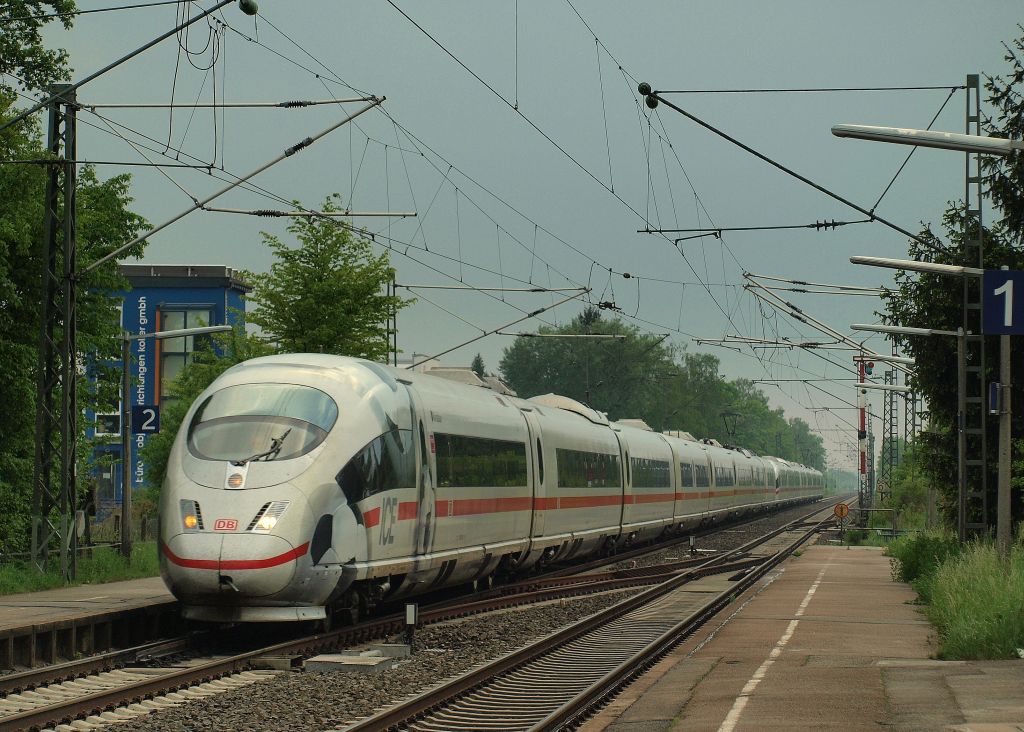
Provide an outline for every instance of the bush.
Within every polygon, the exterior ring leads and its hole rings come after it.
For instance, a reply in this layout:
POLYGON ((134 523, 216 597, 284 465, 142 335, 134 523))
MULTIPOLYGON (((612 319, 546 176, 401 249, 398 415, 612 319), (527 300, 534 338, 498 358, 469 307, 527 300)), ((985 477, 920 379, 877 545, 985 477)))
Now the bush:
POLYGON ((929 618, 938 628, 940 643, 939 657, 949 659, 982 659, 1017 658, 1017 649, 1024 647, 1024 546, 1018 544, 1013 548, 1009 561, 999 558, 996 548, 989 543, 971 546, 959 556, 951 557, 935 570, 927 582, 930 604, 927 613, 929 618))
POLYGON ((961 552, 961 546, 955 537, 949 534, 932 532, 900 537, 890 543, 887 552, 891 558, 892 576, 895 581, 914 583, 920 594, 921 588, 917 587, 916 582, 929 576, 949 557, 957 555, 961 552))

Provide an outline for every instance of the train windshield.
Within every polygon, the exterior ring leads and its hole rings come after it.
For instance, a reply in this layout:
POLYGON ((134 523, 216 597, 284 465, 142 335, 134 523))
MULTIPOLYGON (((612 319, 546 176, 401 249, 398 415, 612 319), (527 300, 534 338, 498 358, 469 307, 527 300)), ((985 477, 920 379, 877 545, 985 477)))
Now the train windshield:
POLYGON ((246 384, 225 388, 211 395, 197 410, 189 427, 187 443, 191 453, 200 459, 239 462, 258 462, 296 458, 311 451, 324 440, 337 419, 338 407, 332 398, 320 390, 308 386, 272 384, 246 384))

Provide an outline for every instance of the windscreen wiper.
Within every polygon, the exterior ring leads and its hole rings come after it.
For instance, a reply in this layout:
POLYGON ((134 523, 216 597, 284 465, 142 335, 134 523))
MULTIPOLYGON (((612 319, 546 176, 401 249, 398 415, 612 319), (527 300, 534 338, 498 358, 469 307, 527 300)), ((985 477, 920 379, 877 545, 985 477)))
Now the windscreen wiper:
POLYGON ((269 461, 277 456, 281 450, 284 441, 293 429, 289 427, 283 434, 278 437, 271 439, 271 447, 267 451, 261 452, 239 461, 232 461, 233 464, 239 466, 244 465, 249 462, 261 460, 265 461, 269 461))

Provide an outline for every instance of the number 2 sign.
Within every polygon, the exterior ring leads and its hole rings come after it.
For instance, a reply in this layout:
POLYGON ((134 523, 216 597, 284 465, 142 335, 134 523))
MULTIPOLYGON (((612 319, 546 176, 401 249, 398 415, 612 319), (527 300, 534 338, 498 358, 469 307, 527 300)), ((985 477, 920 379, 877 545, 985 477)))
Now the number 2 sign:
POLYGON ((1024 296, 1024 271, 1016 270, 985 270, 983 277, 983 302, 984 314, 982 331, 986 334, 1024 334, 1024 302, 1019 302, 1024 296))
POLYGON ((160 430, 160 418, 159 407, 155 405, 132 405, 131 420, 132 434, 157 434, 160 430))

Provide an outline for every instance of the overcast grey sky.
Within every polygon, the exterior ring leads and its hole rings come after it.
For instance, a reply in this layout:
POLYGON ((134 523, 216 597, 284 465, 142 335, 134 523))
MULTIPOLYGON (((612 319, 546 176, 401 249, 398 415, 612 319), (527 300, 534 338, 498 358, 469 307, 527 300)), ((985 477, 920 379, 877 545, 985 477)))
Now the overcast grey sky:
MULTIPOLYGON (((651 116, 636 92, 636 81, 648 81, 657 89, 766 89, 820 87, 943 86, 942 90, 787 94, 675 95, 672 101, 757 150, 863 206, 874 204, 910 149, 831 137, 832 123, 855 123, 926 127, 968 73, 1003 73, 1003 47, 1019 31, 1017 3, 893 2, 537 2, 344 2, 263 0, 256 21, 229 5, 212 25, 200 21, 183 41, 188 55, 172 39, 79 91, 82 103, 201 101, 230 101, 272 102, 340 98, 365 93, 388 97, 382 111, 371 111, 253 181, 275 195, 313 207, 336 191, 358 211, 418 211, 418 219, 357 219, 392 245, 399 283, 485 287, 592 286, 592 300, 614 301, 627 321, 689 350, 718 355, 727 378, 849 377, 806 352, 736 352, 692 342, 732 334, 818 338, 806 327, 773 313, 742 289, 742 272, 857 285, 881 285, 889 275, 849 265, 851 254, 905 256, 905 237, 878 224, 848 226, 837 231, 791 230, 727 234, 679 243, 637 229, 789 225, 862 216, 785 175, 662 106, 651 116)), ((146 161, 111 130, 129 127, 161 142, 145 141, 149 160, 167 162, 163 142, 234 175, 246 174, 299 140, 332 124, 358 104, 297 109, 228 110, 216 117, 208 110, 99 110, 80 114, 79 158, 102 161, 146 161)), ((561 295, 419 290, 420 301, 400 316, 400 347, 407 353, 434 354, 559 299, 561 295)), ((198 212, 152 238, 144 262, 213 263, 264 271, 271 261, 258 232, 284 233, 283 220, 198 212)), ((71 32, 52 28, 47 39, 69 49, 78 79, 173 26, 181 6, 82 15, 71 32)), ((963 154, 920 149, 876 210, 909 231, 939 220, 945 204, 963 195, 963 154)), ((131 170, 136 209, 156 225, 224 184, 201 170, 103 167, 101 176, 131 170)), ((773 403, 821 430, 834 464, 851 467, 846 426, 855 416, 840 401, 801 383, 763 387, 773 403)), ((872 298, 783 294, 843 332, 852 322, 873 321, 880 302, 872 298)), ((444 357, 448 364, 467 364, 478 350, 494 371, 509 337, 491 336, 444 357)), ((285 207, 255 192, 235 191, 212 205, 249 209, 285 207)), ((963 132, 965 97, 955 92, 934 128, 963 132)), ((511 330, 567 321, 582 308, 573 302, 511 330)), ((819 385, 852 402, 852 382, 819 385)), ((78 0, 81 10, 117 4, 114 0, 78 0)))

